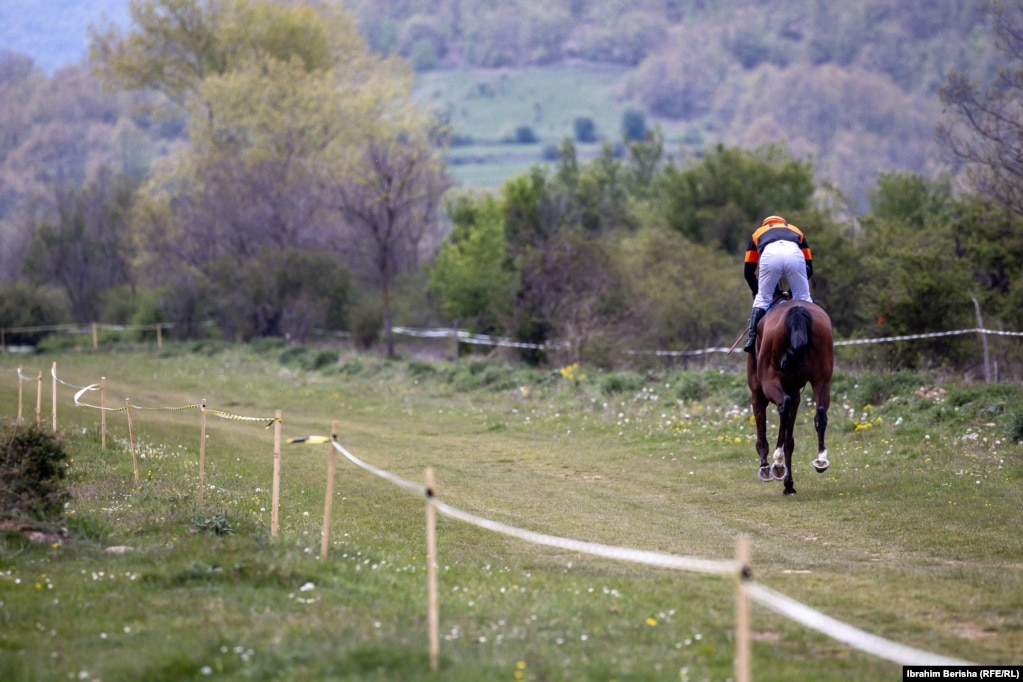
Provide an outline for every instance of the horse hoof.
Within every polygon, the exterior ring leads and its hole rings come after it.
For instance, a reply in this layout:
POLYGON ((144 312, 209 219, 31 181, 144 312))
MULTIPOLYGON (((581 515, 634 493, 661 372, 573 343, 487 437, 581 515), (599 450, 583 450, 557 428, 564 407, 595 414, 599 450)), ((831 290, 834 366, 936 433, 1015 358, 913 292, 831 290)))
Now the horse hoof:
POLYGON ((793 495, 794 495, 798 492, 793 488, 795 487, 789 487, 784 490, 784 495, 786 496, 793 495))
POLYGON ((774 480, 782 480, 786 477, 787 471, 787 467, 783 464, 776 464, 771 467, 771 475, 774 480))
POLYGON ((818 473, 823 473, 828 470, 830 465, 828 461, 824 460, 815 460, 811 463, 818 473))
POLYGON ((773 480, 769 466, 764 466, 759 469, 758 474, 759 479, 764 482, 769 482, 773 480))

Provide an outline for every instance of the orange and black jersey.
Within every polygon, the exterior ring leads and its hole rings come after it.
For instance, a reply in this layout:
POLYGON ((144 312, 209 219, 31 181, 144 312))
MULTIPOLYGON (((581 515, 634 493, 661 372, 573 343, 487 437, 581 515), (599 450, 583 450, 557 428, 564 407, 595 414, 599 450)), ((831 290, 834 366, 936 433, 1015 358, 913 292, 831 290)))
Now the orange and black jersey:
POLYGON ((758 283, 756 271, 760 256, 767 245, 779 241, 790 241, 796 243, 802 251, 806 263, 807 279, 813 276, 812 254, 805 237, 801 230, 795 226, 787 223, 774 222, 760 227, 753 233, 745 254, 744 276, 754 294, 758 288, 758 283))

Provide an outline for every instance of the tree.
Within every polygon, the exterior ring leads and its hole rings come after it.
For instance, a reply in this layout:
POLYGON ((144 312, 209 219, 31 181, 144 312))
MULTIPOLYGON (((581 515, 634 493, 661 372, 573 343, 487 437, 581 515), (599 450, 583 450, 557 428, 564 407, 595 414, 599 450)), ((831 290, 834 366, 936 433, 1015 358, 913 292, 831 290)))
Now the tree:
MULTIPOLYGON (((973 323, 973 309, 970 297, 972 282, 969 266, 956 252, 955 244, 958 232, 951 219, 951 189, 948 183, 934 182, 914 174, 884 174, 871 196, 873 212, 863 218, 863 285, 857 293, 863 300, 864 309, 876 321, 875 334, 881 336, 940 332, 967 327, 973 323)), ((913 368, 948 362, 953 364, 962 359, 963 341, 957 337, 936 337, 889 345, 881 350, 890 366, 913 368)))
POLYGON ((451 186, 444 165, 423 129, 384 130, 358 147, 347 167, 337 169, 328 190, 327 203, 344 220, 345 228, 339 247, 350 254, 350 262, 357 265, 359 273, 375 282, 381 289, 385 338, 388 358, 394 356, 392 289, 398 275, 418 268, 425 237, 438 228, 438 212, 442 195, 451 186))
POLYGON ((1023 62, 1023 1, 990 0, 987 4, 993 18, 997 49, 1008 59, 1007 64, 997 69, 991 84, 985 87, 961 72, 952 71, 939 95, 948 112, 938 129, 938 140, 953 156, 967 164, 966 175, 976 190, 1017 214, 1023 216, 1023 166, 1018 162, 1023 156, 1023 62))
POLYGON ((156 88, 188 111, 190 147, 155 174, 147 185, 137 214, 154 284, 170 282, 189 304, 179 311, 191 317, 197 309, 218 309, 224 332, 232 337, 282 333, 287 310, 307 309, 310 319, 290 326, 305 329, 320 319, 311 306, 296 307, 294 297, 306 295, 304 287, 263 285, 248 275, 251 263, 276 252, 306 254, 315 249, 338 256, 347 269, 381 281, 387 293, 395 275, 418 264, 417 250, 425 232, 436 225, 435 208, 445 184, 428 144, 420 136, 410 99, 411 76, 396 63, 371 55, 348 14, 335 6, 313 2, 278 3, 267 0, 140 0, 132 5, 133 28, 125 34, 116 28, 94 33, 92 50, 99 74, 112 86, 156 88), (214 304, 228 297, 244 309, 229 311, 214 304), (238 272, 242 297, 227 273, 238 272))
POLYGON ((66 294, 74 319, 82 324, 100 320, 105 294, 118 285, 133 284, 131 241, 129 237, 128 218, 134 187, 104 168, 91 182, 80 188, 59 186, 54 189, 57 217, 51 222, 45 218, 35 226, 24 269, 29 278, 41 284, 49 284, 60 288, 66 294))
POLYGON ((439 297, 441 309, 444 315, 455 320, 471 320, 476 331, 483 332, 492 331, 499 321, 506 318, 511 308, 513 273, 508 269, 502 208, 497 198, 488 194, 478 197, 463 195, 455 198, 448 203, 448 211, 453 223, 453 229, 441 246, 429 269, 429 290, 439 297))
POLYGON ((713 245, 695 244, 673 230, 655 227, 647 227, 626 238, 618 255, 627 289, 627 329, 634 349, 686 349, 731 343, 740 330, 744 316, 748 317, 749 292, 734 259, 713 245))
MULTIPOLYGON (((307 71, 331 68, 337 42, 324 22, 324 14, 308 5, 283 4, 254 0, 136 0, 130 3, 131 29, 127 31, 113 24, 101 29, 90 28, 90 57, 100 78, 110 87, 133 90, 150 89, 157 90, 184 109, 202 102, 201 86, 208 77, 227 74, 241 62, 260 54, 284 63, 298 58, 307 71)), ((350 40, 347 31, 339 34, 350 40)))
POLYGON ((791 157, 783 147, 773 145, 750 151, 719 145, 702 159, 690 162, 685 168, 669 164, 658 184, 661 210, 667 225, 677 230, 689 240, 699 243, 716 244, 729 253, 738 254, 746 247, 751 229, 769 214, 781 214, 797 225, 795 214, 808 208, 815 189, 811 165, 791 157))

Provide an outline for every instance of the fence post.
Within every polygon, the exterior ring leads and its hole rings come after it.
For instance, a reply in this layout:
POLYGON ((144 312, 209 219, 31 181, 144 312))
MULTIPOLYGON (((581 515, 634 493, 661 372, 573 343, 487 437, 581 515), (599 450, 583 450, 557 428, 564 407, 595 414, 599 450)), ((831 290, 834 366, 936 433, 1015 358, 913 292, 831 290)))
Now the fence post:
POLYGON ((338 431, 338 421, 332 421, 331 438, 329 443, 328 466, 324 511, 324 517, 321 534, 321 546, 320 557, 321 561, 326 560, 327 556, 330 533, 330 526, 336 467, 336 451, 333 444, 337 439, 338 431))
POLYGON ((436 510, 431 502, 433 495, 434 473, 432 468, 427 468, 425 473, 426 495, 426 530, 427 552, 428 602, 429 651, 431 671, 437 671, 439 666, 439 652, 440 648, 439 627, 439 612, 436 537, 436 510))
POLYGON ((204 502, 205 476, 204 472, 205 464, 206 438, 206 400, 204 397, 201 402, 201 436, 199 462, 199 480, 198 501, 201 506, 204 502))
POLYGON ((735 676, 736 682, 751 682, 751 646, 749 600, 744 584, 750 579, 750 543, 748 535, 743 534, 738 537, 736 548, 736 613, 735 636, 736 647, 735 662, 735 676))
POLYGON ((93 346, 93 350, 98 350, 98 326, 95 322, 91 324, 93 346))
POLYGON ((274 433, 273 475, 272 490, 271 533, 271 537, 276 537, 278 532, 279 522, 279 502, 280 480, 281 452, 281 410, 275 410, 274 433))
POLYGON ((52 380, 52 428, 54 433, 56 434, 58 428, 57 413, 57 364, 55 360, 52 364, 51 372, 52 380))
POLYGON ((105 451, 106 449, 107 426, 106 421, 105 394, 105 390, 106 376, 101 377, 100 388, 100 399, 101 421, 101 449, 105 451))
POLYGON ((21 426, 24 422, 23 417, 23 391, 24 379, 22 373, 22 367, 20 364, 18 370, 18 401, 17 424, 21 426))
POLYGON ((42 372, 39 370, 37 378, 37 389, 36 412, 35 417, 37 426, 42 426, 41 415, 41 400, 42 372))
POLYGON ((139 468, 133 432, 133 423, 131 413, 130 399, 126 397, 125 403, 128 425, 129 443, 132 459, 135 484, 138 485, 140 482, 139 468))

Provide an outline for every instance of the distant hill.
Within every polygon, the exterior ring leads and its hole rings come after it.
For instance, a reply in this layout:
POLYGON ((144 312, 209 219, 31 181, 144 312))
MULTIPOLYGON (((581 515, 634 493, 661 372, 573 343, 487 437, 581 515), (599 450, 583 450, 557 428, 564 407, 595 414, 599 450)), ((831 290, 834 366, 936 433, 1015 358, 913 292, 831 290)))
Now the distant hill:
POLYGON ((48 73, 62 66, 80 61, 86 57, 88 49, 88 25, 100 24, 104 18, 123 25, 128 21, 128 0, 3 0, 0 4, 0 49, 21 53, 31 56, 37 65, 48 73))
MULTIPOLYGON (((670 152, 695 153, 715 144, 749 147, 782 141, 799 158, 813 158, 821 180, 837 185, 860 209, 879 172, 915 172, 930 176, 948 170, 933 136, 942 111, 937 92, 952 69, 991 75, 998 65, 987 15, 971 0, 854 0, 832 3, 815 0, 632 0, 623 3, 591 0, 347 0, 368 43, 378 52, 404 55, 419 73, 418 95, 446 113, 463 134, 462 145, 450 155, 459 170, 478 165, 489 187, 543 157, 543 147, 572 134, 571 121, 578 115, 591 115, 604 139, 620 140, 619 116, 625 108, 638 108, 669 133, 670 152), (494 151, 508 131, 533 126, 540 143, 494 151), (568 94, 569 105, 560 104, 549 93, 568 94), (579 65, 581 77, 574 81, 570 70, 579 65)), ((1 0, 0 5, 0 49, 29 54, 46 73, 86 56, 89 25, 109 20, 126 24, 129 0, 1 0)))

